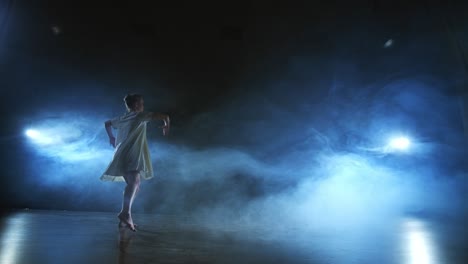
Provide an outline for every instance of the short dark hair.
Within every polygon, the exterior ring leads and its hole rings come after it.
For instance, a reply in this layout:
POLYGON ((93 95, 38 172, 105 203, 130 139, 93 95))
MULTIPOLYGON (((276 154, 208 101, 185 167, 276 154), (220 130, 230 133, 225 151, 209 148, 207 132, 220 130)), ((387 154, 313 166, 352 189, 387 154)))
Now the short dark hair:
POLYGON ((143 99, 143 96, 139 94, 127 94, 123 99, 128 110, 133 110, 135 106, 136 103, 142 99, 143 99))

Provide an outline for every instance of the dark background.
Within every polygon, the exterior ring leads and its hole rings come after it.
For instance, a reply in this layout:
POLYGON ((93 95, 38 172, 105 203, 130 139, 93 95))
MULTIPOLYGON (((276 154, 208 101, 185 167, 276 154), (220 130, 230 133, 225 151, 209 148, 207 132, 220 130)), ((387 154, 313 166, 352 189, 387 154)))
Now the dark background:
POLYGON ((171 136, 163 138, 155 123, 148 128, 157 179, 144 184, 141 196, 137 199, 136 210, 142 212, 183 212, 217 208, 241 209, 258 202, 268 208, 266 198, 284 201, 285 207, 302 199, 305 187, 316 181, 318 186, 331 186, 326 193, 316 192, 313 201, 329 201, 332 209, 340 209, 343 190, 352 190, 351 198, 373 185, 372 194, 354 202, 356 207, 369 202, 403 210, 424 210, 456 213, 466 210, 466 165, 463 114, 466 100, 465 51, 468 5, 447 1, 286 1, 279 3, 264 1, 133 1, 125 4, 101 1, 2 1, 0 8, 1 165, 2 207, 72 210, 118 211, 123 184, 99 182, 99 177, 111 156, 103 125, 104 121, 125 112, 122 100, 126 93, 142 93, 148 110, 168 113, 172 120, 171 136), (63 128, 73 124, 79 133, 71 150, 62 145, 45 148, 33 144, 24 134, 24 129, 39 125, 63 128), (368 150, 382 143, 380 136, 388 130, 402 130, 417 137, 420 152, 403 156, 382 155, 368 150), (356 169, 350 188, 338 177, 356 169), (68 153, 104 153, 90 158, 75 159, 68 153), (397 191, 376 198, 375 194, 388 189, 397 191), (383 174, 390 177, 376 181, 373 174, 383 174), (428 197, 437 203, 427 203, 428 197))

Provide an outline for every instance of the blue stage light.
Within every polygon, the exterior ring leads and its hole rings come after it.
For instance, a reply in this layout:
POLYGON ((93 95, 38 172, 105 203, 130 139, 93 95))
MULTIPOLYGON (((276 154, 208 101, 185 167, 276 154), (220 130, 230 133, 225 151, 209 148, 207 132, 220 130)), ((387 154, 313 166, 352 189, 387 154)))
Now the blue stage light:
POLYGON ((33 139, 38 137, 41 134, 36 130, 32 129, 28 129, 25 131, 25 135, 33 139))
POLYGON ((92 118, 88 119, 77 116, 69 120, 65 118, 45 118, 25 129, 24 134, 27 139, 31 143, 30 147, 35 150, 40 154, 59 161, 74 162, 88 160, 97 160, 98 158, 109 159, 114 151, 108 144, 97 139, 99 135, 105 136, 99 123, 97 119, 92 118))
POLYGON ((411 144, 409 138, 402 136, 398 137, 396 137, 391 139, 388 146, 389 146, 390 149, 395 151, 404 151, 408 150, 411 144))
POLYGON ((25 135, 29 137, 33 142, 40 144, 49 144, 53 143, 54 140, 53 139, 47 132, 45 134, 44 131, 40 131, 36 129, 28 129, 25 131, 25 135))

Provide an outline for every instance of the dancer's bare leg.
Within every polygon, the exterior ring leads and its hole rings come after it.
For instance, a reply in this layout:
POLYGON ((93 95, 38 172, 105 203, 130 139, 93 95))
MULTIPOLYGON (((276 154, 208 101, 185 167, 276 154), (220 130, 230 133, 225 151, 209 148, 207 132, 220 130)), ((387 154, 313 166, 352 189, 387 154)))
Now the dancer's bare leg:
POLYGON ((124 191, 122 209, 118 216, 118 218, 132 230, 135 231, 135 229, 132 218, 131 214, 131 210, 134 199, 137 192, 139 188, 140 182, 140 175, 138 171, 132 171, 125 174, 124 178, 127 184, 124 191))
MULTIPOLYGON (((135 192, 133 199, 134 200, 139 192, 140 188, 140 186, 138 185, 135 192)), ((136 229, 138 226, 134 221, 133 224, 136 229)), ((131 215, 131 212, 130 213, 131 215)))

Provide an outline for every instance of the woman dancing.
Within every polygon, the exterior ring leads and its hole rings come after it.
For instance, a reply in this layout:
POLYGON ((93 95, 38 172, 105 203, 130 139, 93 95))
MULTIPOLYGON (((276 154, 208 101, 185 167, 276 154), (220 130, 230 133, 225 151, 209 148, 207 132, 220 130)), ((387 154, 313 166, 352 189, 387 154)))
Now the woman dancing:
POLYGON ((144 112, 144 103, 142 95, 136 94, 127 94, 124 99, 127 111, 124 115, 105 122, 105 127, 110 143, 115 149, 114 155, 112 160, 100 179, 104 181, 125 181, 127 185, 124 189, 122 210, 118 215, 120 227, 126 226, 133 231, 136 231, 136 226, 133 221, 131 213, 131 209, 135 196, 139 189, 140 179, 149 179, 153 177, 153 172, 146 134, 146 128, 147 122, 155 120, 161 120, 165 123, 161 127, 164 135, 168 135, 170 127, 170 121, 169 116, 161 113, 144 112), (117 129, 117 137, 113 136, 112 128, 117 129))

